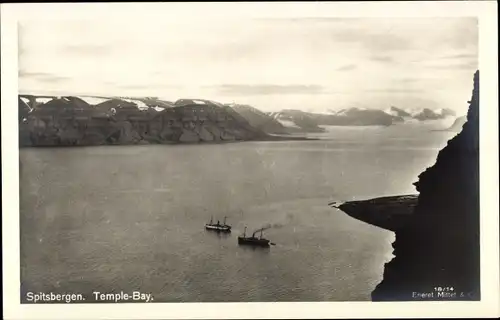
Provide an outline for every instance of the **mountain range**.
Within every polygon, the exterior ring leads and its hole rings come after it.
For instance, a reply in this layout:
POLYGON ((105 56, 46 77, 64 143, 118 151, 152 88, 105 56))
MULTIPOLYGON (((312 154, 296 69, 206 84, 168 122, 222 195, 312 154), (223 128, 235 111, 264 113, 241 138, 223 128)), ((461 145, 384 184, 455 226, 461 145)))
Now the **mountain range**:
MULTIPOLYGON (((254 108, 251 108, 259 112, 259 119, 260 123, 273 123, 272 129, 274 133, 278 133, 282 131, 284 126, 289 133, 298 132, 323 132, 325 129, 321 126, 389 126, 395 124, 409 122, 421 122, 445 119, 455 116, 455 111, 448 109, 440 109, 434 110, 427 108, 416 110, 407 110, 399 108, 393 106, 385 110, 361 108, 354 107, 337 111, 329 111, 325 113, 317 113, 286 109, 278 112, 274 112, 264 113, 254 108), (265 115, 269 116, 266 119, 265 115)), ((251 122, 251 118, 255 117, 255 112, 251 113, 248 111, 249 105, 245 111, 239 108, 235 109, 251 122)))
POLYGON ((416 110, 398 108, 393 106, 385 110, 361 108, 356 107, 322 113, 307 112, 288 108, 278 112, 264 112, 250 105, 238 104, 226 104, 204 99, 180 99, 174 102, 160 99, 156 97, 81 97, 71 96, 59 97, 24 95, 19 95, 19 121, 24 145, 89 144, 165 143, 173 143, 268 139, 275 135, 287 135, 297 133, 320 133, 325 131, 324 126, 388 126, 409 121, 418 122, 444 119, 455 115, 454 111, 447 109, 438 109, 434 110, 427 108, 416 110), (98 99, 100 102, 90 104, 89 100, 98 99))
MULTIPOLYGON (((393 106, 385 110, 361 108, 356 107, 322 113, 307 112, 296 110, 283 110, 279 112, 271 112, 266 114, 292 132, 296 131, 309 132, 321 132, 325 129, 319 126, 389 126, 395 124, 407 122, 420 122, 444 119, 455 116, 455 111, 448 109, 440 109, 434 110, 427 108, 416 110, 407 110, 399 108, 393 106)), ((261 121, 265 122, 272 120, 262 118, 261 121)), ((246 117, 246 113, 241 114, 246 117)))
POLYGON ((279 138, 271 136, 262 130, 253 126, 242 116, 232 108, 214 101, 199 99, 180 99, 173 103, 155 98, 135 98, 111 97, 99 103, 91 104, 86 101, 86 97, 53 97, 47 101, 38 103, 35 96, 22 95, 18 97, 19 119, 19 136, 20 146, 110 145, 165 143, 198 143, 258 140, 275 140, 279 138))

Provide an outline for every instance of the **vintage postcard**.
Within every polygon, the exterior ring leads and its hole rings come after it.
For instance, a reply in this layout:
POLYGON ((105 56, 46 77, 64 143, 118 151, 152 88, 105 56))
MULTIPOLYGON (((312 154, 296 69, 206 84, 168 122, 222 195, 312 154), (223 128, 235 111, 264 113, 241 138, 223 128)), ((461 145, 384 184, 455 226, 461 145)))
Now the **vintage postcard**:
POLYGON ((4 304, 5 319, 184 319, 474 317, 498 316, 499 298, 498 249, 498 161, 497 4, 489 1, 439 2, 407 2, 155 3, 69 4, 1 4, 2 75, 2 192, 4 304))

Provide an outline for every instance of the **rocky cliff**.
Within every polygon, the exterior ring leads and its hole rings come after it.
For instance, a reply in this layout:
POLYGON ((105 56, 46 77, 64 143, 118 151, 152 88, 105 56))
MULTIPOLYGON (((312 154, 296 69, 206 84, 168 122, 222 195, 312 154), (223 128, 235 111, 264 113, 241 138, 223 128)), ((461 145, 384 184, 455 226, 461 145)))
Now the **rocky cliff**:
POLYGON ((407 225, 414 212, 414 209, 418 202, 418 195, 403 195, 399 196, 391 196, 359 201, 350 201, 342 203, 333 202, 328 205, 340 209, 352 217, 382 228, 392 231, 396 231, 407 225))
POLYGON ((446 147, 440 151, 435 164, 423 172, 415 184, 419 194, 418 202, 410 219, 402 228, 396 230, 396 240, 393 244, 395 258, 385 266, 383 281, 377 286, 372 295, 374 301, 416 300, 414 293, 435 293, 427 300, 442 300, 447 298, 439 295, 439 287, 443 288, 452 300, 480 300, 479 221, 479 71, 474 76, 474 87, 467 117, 467 121, 458 135, 449 141, 446 147))
POLYGON ((261 130, 253 127, 242 117, 233 110, 216 102, 205 100, 182 99, 174 104, 169 102, 146 98, 142 100, 147 108, 141 110, 136 103, 127 99, 114 98, 96 105, 91 105, 77 97, 59 97, 42 104, 37 104, 35 108, 31 109, 19 98, 20 130, 20 146, 45 146, 88 145, 162 143, 190 143, 235 141, 269 139, 268 135, 261 130))
POLYGON ((445 300, 480 300, 479 221, 479 71, 474 76, 474 87, 466 121, 461 132, 448 142, 447 146, 440 151, 434 165, 421 173, 415 185, 419 192, 419 196, 393 196, 360 201, 351 201, 339 204, 331 203, 330 205, 343 211, 355 218, 376 226, 396 232, 396 239, 393 245, 395 258, 385 265, 383 281, 378 285, 372 294, 372 300, 378 301, 445 300), (418 294, 428 294, 424 299, 418 294))

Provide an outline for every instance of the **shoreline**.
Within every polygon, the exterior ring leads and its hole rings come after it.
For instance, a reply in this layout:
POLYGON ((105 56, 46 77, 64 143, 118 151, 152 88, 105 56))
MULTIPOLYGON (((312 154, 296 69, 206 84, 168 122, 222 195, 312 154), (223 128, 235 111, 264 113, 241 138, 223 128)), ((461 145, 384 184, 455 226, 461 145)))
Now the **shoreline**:
POLYGON ((176 141, 167 141, 159 143, 143 141, 139 143, 105 144, 87 144, 67 145, 61 144, 47 145, 43 144, 39 145, 20 145, 18 149, 35 148, 74 148, 89 147, 110 146, 114 147, 129 146, 138 146, 161 145, 169 146, 186 145, 218 145, 234 143, 255 142, 263 142, 296 141, 317 141, 322 139, 317 138, 305 137, 277 136, 271 136, 263 138, 258 139, 240 140, 231 140, 209 141, 182 142, 176 141))

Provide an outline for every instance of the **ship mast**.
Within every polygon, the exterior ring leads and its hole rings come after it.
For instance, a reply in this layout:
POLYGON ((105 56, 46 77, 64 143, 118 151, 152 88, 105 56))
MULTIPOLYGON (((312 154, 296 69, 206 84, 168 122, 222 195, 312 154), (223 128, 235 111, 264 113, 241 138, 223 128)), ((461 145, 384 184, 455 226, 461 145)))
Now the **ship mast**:
POLYGON ((262 228, 260 234, 260 239, 262 239, 262 235, 263 231, 262 228))

